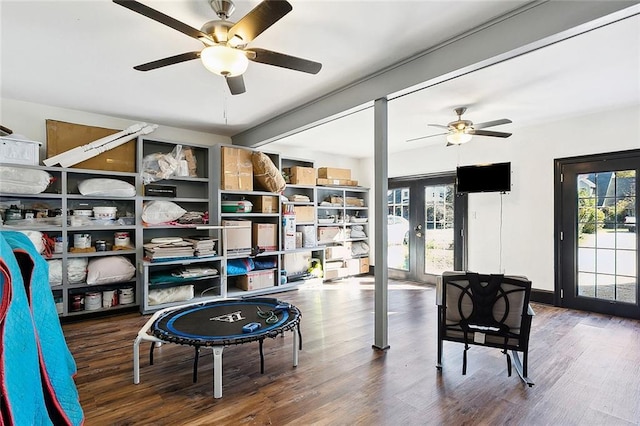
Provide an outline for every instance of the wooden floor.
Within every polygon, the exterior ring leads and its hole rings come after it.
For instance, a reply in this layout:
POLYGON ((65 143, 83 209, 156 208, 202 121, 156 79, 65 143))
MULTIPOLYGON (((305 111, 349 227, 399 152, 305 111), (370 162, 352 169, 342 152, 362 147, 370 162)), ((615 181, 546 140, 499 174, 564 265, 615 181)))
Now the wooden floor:
POLYGON ((148 343, 141 350, 141 384, 132 384, 132 345, 134 337, 147 318, 136 313, 63 325, 68 344, 78 365, 77 385, 88 425, 315 425, 472 425, 640 425, 640 322, 534 304, 535 316, 532 329, 529 374, 536 384, 531 389, 523 385, 516 374, 508 378, 505 358, 498 349, 471 347, 467 376, 461 376, 462 345, 445 341, 442 373, 436 370, 436 311, 433 287, 393 281, 389 293, 389 350, 373 350, 373 283, 370 277, 278 294, 279 299, 291 302, 301 309, 303 346, 298 367, 292 368, 291 334, 265 341, 265 375, 260 375, 257 343, 224 348, 223 399, 212 398, 212 352, 202 350, 198 383, 192 383, 193 348, 169 344, 156 349, 154 366, 148 366, 148 343))

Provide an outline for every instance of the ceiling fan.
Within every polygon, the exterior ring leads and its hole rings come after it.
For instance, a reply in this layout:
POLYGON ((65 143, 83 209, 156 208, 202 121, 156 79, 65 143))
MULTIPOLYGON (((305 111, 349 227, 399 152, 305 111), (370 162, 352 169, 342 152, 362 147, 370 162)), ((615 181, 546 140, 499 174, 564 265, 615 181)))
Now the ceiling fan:
POLYGON ((208 70, 224 77, 232 95, 242 94, 246 91, 243 76, 248 66, 248 61, 256 62, 317 75, 322 66, 320 63, 264 49, 245 47, 250 42, 292 10, 291 4, 281 0, 266 0, 259 4, 236 23, 227 20, 236 8, 231 0, 209 0, 210 5, 219 18, 205 23, 200 30, 194 28, 139 2, 132 0, 113 0, 115 3, 170 27, 202 42, 205 47, 201 50, 184 53, 135 66, 134 70, 147 71, 199 58, 208 70))
POLYGON ((445 135, 447 136, 447 146, 454 145, 459 145, 470 141, 473 135, 506 138, 512 135, 512 133, 501 132, 486 130, 479 130, 486 128, 504 124, 513 123, 508 119, 501 119, 475 124, 469 120, 463 120, 462 116, 466 111, 467 107, 459 107, 454 110, 458 116, 458 120, 450 122, 446 125, 432 124, 428 124, 428 126, 436 127, 446 129, 448 132, 429 135, 407 140, 409 142, 427 138, 445 135))

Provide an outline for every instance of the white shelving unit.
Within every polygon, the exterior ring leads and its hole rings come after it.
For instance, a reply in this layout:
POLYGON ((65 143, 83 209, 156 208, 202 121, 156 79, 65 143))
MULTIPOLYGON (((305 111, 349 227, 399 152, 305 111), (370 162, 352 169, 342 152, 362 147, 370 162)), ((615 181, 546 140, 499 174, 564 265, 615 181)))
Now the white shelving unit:
MULTIPOLYGON (((46 190, 39 194, 26 194, 4 193, 0 194, 0 201, 4 205, 18 205, 25 209, 33 210, 43 215, 47 212, 48 217, 5 222, 0 230, 39 231, 53 239, 62 239, 62 249, 60 253, 45 254, 46 260, 58 263, 55 268, 62 276, 61 282, 52 284, 51 289, 61 317, 84 315, 91 313, 120 310, 137 306, 140 300, 134 299, 133 303, 119 304, 111 307, 88 310, 83 302, 86 294, 137 288, 137 280, 135 276, 129 281, 99 285, 88 285, 86 279, 78 282, 70 279, 68 265, 76 259, 82 259, 88 262, 92 259, 110 256, 123 256, 136 266, 137 254, 135 248, 118 250, 113 249, 114 236, 115 232, 129 232, 134 238, 137 228, 135 224, 136 211, 136 197, 94 197, 81 195, 78 189, 78 184, 86 179, 99 178, 117 179, 135 185, 138 174, 132 173, 53 167, 31 166, 12 164, 1 164, 7 167, 17 167, 25 170, 44 171, 52 176, 52 182, 46 190), (75 225, 66 215, 77 209, 90 210, 94 207, 116 207, 119 216, 130 216, 130 224, 90 225, 75 225), (75 234, 90 234, 92 242, 105 240, 111 249, 106 251, 85 252, 74 250, 74 238, 75 234)), ((49 268, 54 268, 52 262, 49 268)))

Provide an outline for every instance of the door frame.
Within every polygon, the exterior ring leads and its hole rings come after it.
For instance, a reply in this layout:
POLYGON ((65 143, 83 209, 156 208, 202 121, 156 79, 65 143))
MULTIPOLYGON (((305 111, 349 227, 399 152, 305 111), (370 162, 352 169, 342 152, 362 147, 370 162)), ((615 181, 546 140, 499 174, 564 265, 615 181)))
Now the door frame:
POLYGON ((388 178, 388 190, 408 187, 410 192, 409 218, 410 222, 409 243, 410 255, 408 271, 393 268, 389 268, 389 277, 394 278, 412 280, 431 284, 435 284, 434 274, 424 274, 424 262, 425 254, 424 239, 416 237, 414 228, 416 223, 425 224, 424 197, 424 186, 454 183, 454 229, 457 233, 454 239, 454 270, 465 270, 467 263, 467 251, 466 232, 468 204, 468 194, 459 194, 455 191, 457 187, 456 171, 438 173, 388 178), (413 196, 419 192, 423 195, 419 195, 423 203, 413 202, 413 196))
MULTIPOLYGON (((555 256, 554 287, 554 302, 555 306, 583 309, 583 307, 566 306, 563 290, 572 291, 575 287, 575 283, 565 283, 565 267, 573 268, 574 274, 576 269, 575 246, 573 252, 573 259, 565 259, 564 240, 563 235, 565 219, 562 215, 566 214, 563 209, 563 167, 570 165, 578 165, 584 163, 592 163, 621 160, 627 160, 631 157, 640 158, 640 149, 596 154, 558 159, 554 159, 554 252, 555 256)), ((618 303, 610 303, 608 307, 592 312, 599 312, 604 314, 620 316, 627 316, 625 307, 618 303)), ((636 191, 640 180, 640 167, 636 167, 636 191)), ((636 235, 636 251, 640 254, 640 240, 636 235)), ((640 285, 636 283, 638 287, 636 300, 640 300, 640 285)), ((638 211, 638 199, 636 193, 636 211, 638 211)), ((637 262, 636 275, 640 276, 637 270, 640 266, 637 262)), ((592 311, 588 305, 585 309, 592 311)))

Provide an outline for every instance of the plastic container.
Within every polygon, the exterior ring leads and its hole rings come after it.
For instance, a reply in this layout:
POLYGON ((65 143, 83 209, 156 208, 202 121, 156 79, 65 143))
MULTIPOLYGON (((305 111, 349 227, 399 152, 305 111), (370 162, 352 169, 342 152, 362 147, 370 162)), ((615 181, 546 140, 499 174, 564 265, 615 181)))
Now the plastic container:
POLYGON ((74 209, 73 211, 73 215, 76 216, 84 216, 88 217, 92 216, 93 212, 92 210, 88 209, 74 209))
POLYGON ((105 308, 110 308, 114 306, 118 305, 118 294, 117 290, 106 290, 102 292, 102 307, 105 308))
POLYGON ((85 305, 84 307, 86 311, 98 310, 102 308, 102 293, 98 292, 90 292, 85 294, 85 305))
POLYGON ((238 201, 222 201, 221 206, 221 213, 251 213, 253 206, 252 202, 245 200, 240 200, 238 201))
POLYGON ((74 234, 74 247, 79 249, 83 249, 90 248, 91 246, 91 235, 89 234, 74 234))
POLYGON ((134 303, 135 299, 134 289, 131 287, 124 287, 119 290, 119 303, 123 305, 126 304, 130 304, 134 303))
POLYGON ((93 211, 94 218, 99 219, 107 220, 110 219, 116 219, 116 215, 117 209, 116 207, 95 207, 94 206, 93 211))
POLYGON ((130 236, 129 232, 115 232, 114 235, 114 246, 117 247, 128 247, 130 243, 130 236))

